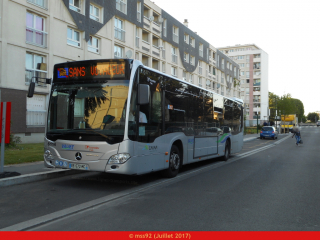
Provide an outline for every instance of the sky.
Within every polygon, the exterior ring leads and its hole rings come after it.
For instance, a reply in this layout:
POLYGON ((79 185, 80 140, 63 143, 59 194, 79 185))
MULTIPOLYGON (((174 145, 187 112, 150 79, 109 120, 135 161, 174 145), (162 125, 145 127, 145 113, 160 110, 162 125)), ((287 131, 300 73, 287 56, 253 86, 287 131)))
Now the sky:
POLYGON ((289 93, 294 98, 300 99, 303 102, 306 116, 309 112, 320 111, 320 104, 319 97, 320 87, 319 74, 316 70, 320 70, 320 0, 246 0, 199 0, 195 1, 177 0, 152 0, 158 6, 167 12, 176 19, 183 23, 184 19, 188 19, 189 24, 189 28, 200 36, 216 48, 228 46, 233 46, 237 44, 255 44, 267 53, 269 57, 269 87, 269 91, 281 96, 289 93))

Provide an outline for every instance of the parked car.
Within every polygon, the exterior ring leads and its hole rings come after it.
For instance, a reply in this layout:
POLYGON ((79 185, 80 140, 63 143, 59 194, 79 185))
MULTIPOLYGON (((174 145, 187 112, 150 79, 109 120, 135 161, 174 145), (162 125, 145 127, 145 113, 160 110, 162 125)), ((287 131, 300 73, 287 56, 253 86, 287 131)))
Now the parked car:
POLYGON ((319 127, 320 125, 320 120, 318 120, 317 123, 317 127, 319 127))
POLYGON ((277 139, 278 137, 278 133, 275 128, 275 127, 268 126, 264 126, 263 128, 262 126, 262 129, 260 133, 260 139, 268 138, 277 139))

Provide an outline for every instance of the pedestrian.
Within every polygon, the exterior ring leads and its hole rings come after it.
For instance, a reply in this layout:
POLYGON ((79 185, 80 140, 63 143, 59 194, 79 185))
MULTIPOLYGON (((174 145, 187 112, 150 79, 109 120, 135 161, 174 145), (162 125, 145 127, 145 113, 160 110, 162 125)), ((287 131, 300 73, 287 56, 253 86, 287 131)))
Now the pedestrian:
POLYGON ((267 126, 268 125, 267 122, 263 122, 265 123, 262 125, 267 126))
POLYGON ((300 141, 301 137, 301 135, 300 130, 298 126, 294 126, 296 125, 294 123, 293 125, 292 134, 293 132, 292 139, 295 135, 296 141, 296 142, 297 147, 300 141))

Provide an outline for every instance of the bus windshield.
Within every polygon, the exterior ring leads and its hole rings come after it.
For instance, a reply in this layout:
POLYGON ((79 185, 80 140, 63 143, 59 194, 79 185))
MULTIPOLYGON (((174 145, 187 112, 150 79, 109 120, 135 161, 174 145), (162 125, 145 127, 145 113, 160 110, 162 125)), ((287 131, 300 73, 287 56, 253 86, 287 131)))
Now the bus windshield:
POLYGON ((105 80, 105 81, 70 83, 71 84, 61 83, 55 83, 52 88, 48 117, 47 138, 53 141, 58 139, 71 140, 96 141, 105 141, 111 144, 122 142, 124 136, 125 120, 125 111, 129 85, 129 80, 105 80))

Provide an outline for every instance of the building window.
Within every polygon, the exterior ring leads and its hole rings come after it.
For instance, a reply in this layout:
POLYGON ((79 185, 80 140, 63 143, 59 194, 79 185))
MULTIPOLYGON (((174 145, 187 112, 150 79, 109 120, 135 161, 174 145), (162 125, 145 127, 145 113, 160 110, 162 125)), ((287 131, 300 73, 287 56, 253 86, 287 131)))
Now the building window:
POLYGON ((248 71, 246 71, 246 78, 249 78, 250 76, 250 72, 248 71))
POLYGON ((203 44, 200 44, 199 47, 199 56, 202 57, 203 57, 203 44))
POLYGON ((144 30, 142 32, 142 41, 147 44, 150 44, 149 39, 149 32, 148 32, 144 30))
POLYGON ((244 59, 244 56, 238 56, 238 60, 240 60, 244 59))
POLYGON ((120 40, 124 42, 125 41, 125 37, 124 22, 121 20, 117 18, 115 18, 115 38, 120 40))
POLYGON ((26 103, 27 101, 26 121, 26 125, 29 127, 44 127, 46 122, 46 95, 34 94, 35 95, 31 98, 27 98, 26 103))
POLYGON ((190 64, 194 66, 195 66, 195 57, 190 55, 190 64))
POLYGON ((148 66, 149 66, 149 57, 144 55, 142 55, 142 61, 143 65, 148 66))
POLYGON ((179 43, 179 34, 178 31, 179 33, 179 28, 174 26, 173 27, 173 41, 177 43, 179 43))
POLYGON ((243 76, 244 76, 244 71, 241 71, 240 75, 243 76))
POLYGON ((198 77, 198 84, 201 88, 202 86, 202 78, 200 77, 198 77))
POLYGON ((137 2, 137 21, 140 22, 141 22, 141 2, 137 2))
POLYGON ((162 72, 165 73, 166 69, 166 67, 165 69, 166 63, 164 62, 162 62, 162 72))
POLYGON ((243 63, 239 64, 240 67, 242 68, 246 65, 243 63))
MULTIPOLYGON (((25 77, 25 81, 28 85, 31 81, 35 81, 34 77, 45 78, 47 77, 47 65, 45 62, 46 58, 43 56, 31 53, 26 53, 26 62, 25 69, 26 67, 25 77)), ((38 84, 41 85, 46 86, 46 84, 38 84)), ((44 81, 44 79, 40 80, 43 81, 44 81)))
POLYGON ((152 43, 153 47, 157 48, 158 50, 159 48, 159 42, 160 42, 159 38, 154 35, 152 37, 152 43))
POLYGON ((137 51, 135 54, 135 59, 138 60, 139 60, 139 53, 137 51))
POLYGON ((99 7, 96 6, 92 4, 90 4, 90 18, 96 21, 100 22, 100 14, 101 16, 100 12, 101 12, 99 7))
POLYGON ((127 0, 116 0, 116 9, 120 11, 125 14, 127 14, 127 0))
POLYGON ((140 39, 139 34, 139 29, 140 28, 136 27, 136 47, 139 48, 140 39))
POLYGON ((221 77, 221 83, 224 83, 224 74, 222 74, 221 77))
POLYGON ((99 39, 92 36, 89 37, 88 46, 88 51, 95 52, 95 53, 99 53, 99 39))
POLYGON ((164 19, 163 22, 163 36, 166 37, 167 37, 167 19, 164 19))
POLYGON ((198 70, 200 75, 202 75, 202 66, 201 61, 198 61, 198 70))
POLYGON ((189 82, 192 83, 193 83, 193 74, 190 74, 189 77, 189 82))
POLYGON ((117 58, 123 58, 124 48, 116 45, 114 47, 114 57, 117 58))
POLYGON ((172 62, 173 62, 177 64, 178 63, 177 58, 178 60, 177 55, 177 49, 174 47, 172 47, 172 62))
POLYGON ((69 0, 69 8, 74 11, 81 13, 82 13, 82 7, 83 3, 82 5, 83 0, 69 0))
POLYGON ((229 62, 227 60, 227 69, 229 69, 229 62))
POLYGON ((221 69, 224 69, 224 59, 222 57, 221 64, 221 69))
POLYGON ((78 47, 82 46, 80 44, 80 32, 75 30, 71 28, 68 28, 67 37, 67 44, 78 47))
POLYGON ((248 79, 246 79, 246 83, 249 83, 251 81, 248 79))
POLYGON ((189 54, 185 52, 184 53, 184 62, 190 63, 189 62, 189 54))
POLYGON ((36 45, 42 47, 46 47, 47 41, 47 34, 44 30, 45 26, 45 19, 35 14, 27 12, 26 19, 26 42, 30 44, 36 45))
POLYGON ((188 34, 184 34, 184 42, 188 44, 189 44, 189 35, 188 34))
POLYGON ((183 72, 182 76, 184 76, 182 78, 185 82, 187 79, 187 72, 183 70, 182 74, 183 72))
POLYGON ((189 38, 190 44, 192 47, 195 47, 195 39, 191 37, 189 38))
POLYGON ((177 77, 177 69, 175 67, 171 67, 171 75, 175 77, 177 77))
POLYGON ((47 0, 27 0, 27 2, 31 3, 43 8, 47 9, 47 0))

